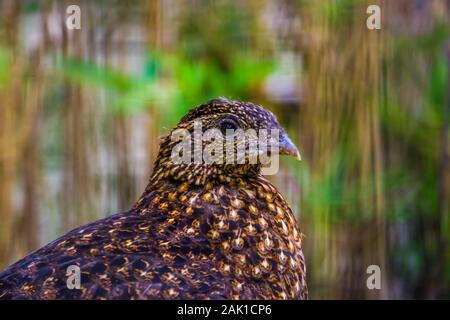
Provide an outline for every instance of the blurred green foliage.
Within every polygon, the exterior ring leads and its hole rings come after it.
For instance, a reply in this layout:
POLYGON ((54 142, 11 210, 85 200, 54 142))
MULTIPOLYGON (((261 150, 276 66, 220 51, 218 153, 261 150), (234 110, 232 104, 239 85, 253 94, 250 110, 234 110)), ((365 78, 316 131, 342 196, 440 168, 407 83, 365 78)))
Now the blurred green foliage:
POLYGON ((142 112, 147 108, 155 104, 159 106, 161 97, 166 97, 165 104, 171 107, 165 110, 166 115, 165 119, 171 119, 165 125, 174 125, 174 119, 180 119, 190 108, 205 101, 220 96, 231 97, 249 97, 252 90, 259 87, 263 79, 272 71, 274 66, 273 61, 260 61, 248 55, 238 53, 230 59, 231 64, 226 72, 220 69, 216 63, 207 59, 196 60, 181 54, 162 53, 157 51, 148 52, 142 75, 134 75, 109 68, 101 67, 90 62, 72 58, 58 57, 58 73, 66 79, 87 86, 92 86, 104 89, 117 96, 112 105, 112 112, 124 115, 131 115, 142 112))
POLYGON ((10 52, 7 47, 1 45, 1 42, 0 45, 0 89, 4 88, 5 84, 6 86, 9 80, 10 82, 11 74, 11 56, 10 52))

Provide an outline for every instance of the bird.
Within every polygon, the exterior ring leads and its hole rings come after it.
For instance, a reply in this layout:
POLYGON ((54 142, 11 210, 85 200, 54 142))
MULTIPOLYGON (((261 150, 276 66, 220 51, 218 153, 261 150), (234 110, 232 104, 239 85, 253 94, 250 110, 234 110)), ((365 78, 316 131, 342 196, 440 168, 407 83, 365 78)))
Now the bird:
POLYGON ((249 299, 253 300, 282 299, 307 299, 306 266, 302 248, 303 235, 300 231, 295 215, 282 195, 261 172, 263 166, 261 162, 228 163, 182 162, 173 160, 174 150, 182 138, 174 138, 179 132, 194 133, 195 121, 200 121, 203 132, 209 129, 225 130, 279 130, 278 154, 300 158, 299 152, 272 112, 257 104, 220 98, 216 98, 191 109, 170 132, 160 138, 160 147, 148 185, 131 209, 78 227, 13 264, 0 273, 0 299, 117 299, 121 300, 136 299, 249 299), (79 283, 73 282, 73 275, 78 276, 79 283), (71 268, 79 269, 70 273, 71 268))

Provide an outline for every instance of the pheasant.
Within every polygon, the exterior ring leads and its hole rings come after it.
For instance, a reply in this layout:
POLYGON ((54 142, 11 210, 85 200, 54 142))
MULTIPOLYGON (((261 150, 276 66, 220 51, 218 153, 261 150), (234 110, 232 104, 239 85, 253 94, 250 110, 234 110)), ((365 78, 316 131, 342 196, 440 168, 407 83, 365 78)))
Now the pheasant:
MULTIPOLYGON (((190 110, 174 129, 161 139, 159 151, 150 181, 143 194, 130 210, 78 227, 10 266, 0 274, 0 299, 307 299, 306 269, 302 248, 302 237, 295 216, 283 197, 261 173, 262 163, 246 161, 239 163, 200 162, 190 163, 174 161, 173 157, 175 146, 181 140, 172 138, 181 130, 190 133, 194 131, 195 121, 201 121, 203 131, 214 128, 224 132, 229 129, 279 130, 278 153, 300 157, 297 149, 271 112, 256 104, 218 98, 190 110), (68 270, 78 268, 79 286, 70 285, 68 270)), ((234 141, 236 148, 239 141, 234 141)))

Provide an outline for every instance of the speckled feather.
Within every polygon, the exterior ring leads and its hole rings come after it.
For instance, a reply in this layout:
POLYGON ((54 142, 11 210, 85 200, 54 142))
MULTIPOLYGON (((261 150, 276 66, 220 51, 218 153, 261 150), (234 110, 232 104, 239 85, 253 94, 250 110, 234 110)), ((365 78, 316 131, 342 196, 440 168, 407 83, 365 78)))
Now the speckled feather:
MULTIPOLYGON (((12 265, 0 274, 0 298, 5 299, 307 299, 307 290, 304 258, 302 252, 302 237, 293 213, 282 196, 270 182, 259 174, 260 165, 185 167, 173 164, 168 157, 173 144, 167 135, 162 139, 159 156, 155 164, 154 173, 144 193, 131 210, 77 228, 12 265), (78 265, 81 270, 81 289, 68 289, 66 283, 66 270, 69 265, 78 265)), ((203 118, 208 126, 216 125, 215 120, 232 114, 242 120, 239 125, 275 127, 279 126, 274 116, 266 110, 253 104, 217 99, 196 108, 183 118, 177 128, 184 127, 189 129, 193 119, 203 118)))

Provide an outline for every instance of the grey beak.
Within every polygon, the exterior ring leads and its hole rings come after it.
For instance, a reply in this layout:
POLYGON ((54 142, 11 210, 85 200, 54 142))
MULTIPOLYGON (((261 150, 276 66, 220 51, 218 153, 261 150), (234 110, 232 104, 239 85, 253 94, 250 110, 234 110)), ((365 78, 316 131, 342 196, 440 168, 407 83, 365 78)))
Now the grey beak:
POLYGON ((280 140, 279 145, 279 154, 282 155, 289 155, 294 156, 297 160, 301 161, 301 157, 300 153, 298 149, 295 145, 290 139, 287 135, 283 135, 280 140))

